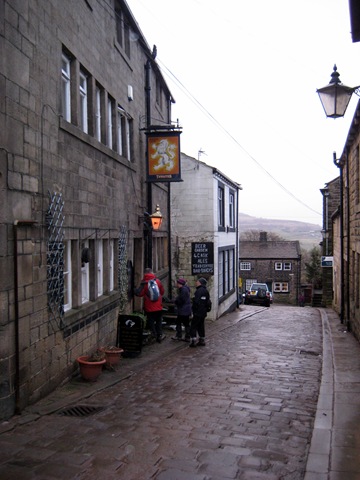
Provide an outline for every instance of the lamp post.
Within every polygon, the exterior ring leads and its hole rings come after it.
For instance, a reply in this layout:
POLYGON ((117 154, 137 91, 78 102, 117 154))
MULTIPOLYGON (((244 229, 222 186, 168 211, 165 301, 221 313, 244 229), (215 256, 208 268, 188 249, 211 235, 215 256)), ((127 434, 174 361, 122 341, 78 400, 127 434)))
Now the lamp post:
POLYGON ((358 91, 359 86, 355 87, 349 87, 340 82, 340 75, 337 71, 337 66, 334 65, 330 81, 328 85, 317 90, 321 102, 327 117, 336 119, 344 116, 352 95, 354 93, 358 95, 358 91))

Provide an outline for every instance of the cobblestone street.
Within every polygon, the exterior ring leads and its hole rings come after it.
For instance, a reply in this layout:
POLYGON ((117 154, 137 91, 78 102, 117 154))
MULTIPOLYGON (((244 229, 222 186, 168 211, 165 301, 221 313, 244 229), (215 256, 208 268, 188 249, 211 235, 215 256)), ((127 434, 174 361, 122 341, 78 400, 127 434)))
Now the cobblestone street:
POLYGON ((231 314, 235 320, 229 324, 221 319, 208 331, 206 347, 188 348, 187 344, 172 342, 169 334, 163 344, 153 348, 166 348, 166 354, 160 358, 143 351, 141 368, 120 382, 89 397, 85 403, 103 409, 84 417, 65 417, 55 414, 41 416, 35 421, 14 427, 0 436, 0 477, 5 480, 33 479, 48 480, 60 478, 90 480, 101 478, 135 480, 147 479, 170 480, 214 480, 235 479, 254 480, 303 479, 316 411, 321 376, 322 332, 321 318, 318 309, 274 306, 270 308, 242 307, 241 322, 239 312, 231 314))

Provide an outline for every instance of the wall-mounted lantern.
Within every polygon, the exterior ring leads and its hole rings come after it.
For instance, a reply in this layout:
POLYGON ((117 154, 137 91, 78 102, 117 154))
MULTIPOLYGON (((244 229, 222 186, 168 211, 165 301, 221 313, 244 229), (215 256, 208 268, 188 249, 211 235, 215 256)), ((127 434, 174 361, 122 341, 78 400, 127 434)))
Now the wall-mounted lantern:
POLYGON ((159 230, 162 224, 163 217, 161 213, 159 205, 156 205, 155 212, 152 214, 147 213, 149 212, 145 212, 144 215, 139 217, 139 225, 142 220, 146 229, 159 230))
POLYGON ((352 95, 354 93, 359 95, 358 90, 359 86, 355 87, 349 87, 341 83, 340 79, 340 75, 337 71, 336 65, 334 65, 330 81, 328 85, 317 90, 321 102, 327 117, 336 119, 344 116, 352 95))
POLYGON ((160 211, 159 205, 156 205, 156 208, 154 213, 149 216, 153 230, 159 230, 162 224, 163 217, 160 211))

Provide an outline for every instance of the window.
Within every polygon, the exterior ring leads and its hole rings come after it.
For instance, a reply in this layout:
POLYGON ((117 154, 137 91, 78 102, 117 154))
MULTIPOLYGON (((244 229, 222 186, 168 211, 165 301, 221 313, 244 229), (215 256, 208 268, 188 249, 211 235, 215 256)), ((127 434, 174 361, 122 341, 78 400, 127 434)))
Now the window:
POLYGON ((108 98, 108 103, 107 122, 107 143, 108 147, 112 149, 113 147, 113 121, 112 117, 113 113, 113 102, 111 98, 108 98))
POLYGON ((224 228, 225 224, 224 219, 224 187, 221 185, 219 185, 218 188, 218 227, 223 228, 224 228))
POLYGON ((235 226, 235 197, 234 192, 229 191, 229 224, 230 228, 234 228, 235 226))
POLYGON ((126 55, 130 58, 130 28, 128 23, 126 22, 124 22, 124 47, 126 55))
POLYGON ((116 30, 116 39, 118 43, 122 46, 123 46, 123 23, 121 7, 120 6, 118 0, 117 0, 115 4, 115 10, 116 30))
POLYGON ((95 138, 99 141, 101 142, 101 92, 100 88, 96 85, 95 96, 95 138))
POLYGON ((218 293, 220 298, 234 290, 235 286, 235 253, 234 248, 224 248, 219 251, 218 262, 218 286, 219 290, 218 293))
POLYGON ((160 106, 158 107, 162 108, 162 88, 161 83, 159 79, 160 78, 156 78, 156 103, 160 106))
POLYGON ((118 106, 117 115, 118 115, 117 122, 117 152, 126 158, 131 162, 132 154, 132 120, 126 113, 124 109, 120 106, 118 106))
POLYGON ((123 140, 124 120, 124 115, 125 113, 123 109, 119 106, 118 105, 117 117, 118 115, 117 122, 117 151, 119 155, 123 155, 123 140))
MULTIPOLYGON (((89 263, 87 262, 83 262, 82 260, 81 269, 81 292, 82 304, 83 304, 89 301, 90 297, 90 284, 89 263)), ((87 249, 89 249, 89 242, 87 239, 82 245, 82 250, 87 249)), ((83 258, 83 253, 82 256, 83 258)))
POLYGON ((88 111, 87 104, 88 100, 87 89, 87 79, 86 75, 82 72, 80 72, 80 81, 79 85, 80 91, 80 126, 82 130, 86 133, 88 133, 88 111))
POLYGON ((126 146, 126 157, 130 162, 132 158, 131 150, 133 149, 131 148, 132 142, 132 120, 126 116, 125 121, 125 126, 126 146))
POLYGON ((218 294, 219 298, 223 296, 224 294, 225 287, 224 286, 224 252, 219 252, 218 261, 218 294))
POLYGON ((229 289, 230 291, 234 289, 235 287, 235 251, 236 250, 232 249, 230 250, 229 251, 229 256, 228 254, 229 260, 228 266, 229 268, 229 289))
POLYGON ((288 293, 289 291, 288 286, 288 282, 274 282, 274 287, 273 292, 276 293, 288 293))
POLYGON ((62 56, 61 79, 61 101, 62 115, 65 120, 69 122, 71 121, 71 103, 70 80, 70 58, 64 54, 62 56))
POLYGON ((110 241, 109 248, 109 290, 110 292, 114 290, 114 243, 111 239, 110 241))
POLYGON ((126 18, 121 9, 120 0, 115 0, 115 11, 116 33, 116 39, 119 45, 124 48, 126 54, 130 59, 130 27, 126 20, 126 18))
POLYGON ((251 263, 249 262, 241 262, 240 265, 240 270, 245 270, 250 271, 251 269, 251 263))
POLYGON ((97 248, 97 296, 99 296, 103 295, 103 241, 101 240, 97 240, 96 244, 97 248))
POLYGON ((59 315, 61 321, 64 311, 64 244, 61 242, 51 240, 47 244, 47 286, 48 304, 52 313, 56 317, 59 315))
POLYGON ((64 247, 64 305, 64 311, 69 311, 72 307, 72 276, 71 253, 71 241, 66 241, 64 247))
POLYGON ((291 262, 284 262, 284 266, 283 264, 284 270, 291 271, 292 267, 292 266, 291 262))
POLYGON ((282 270, 282 262, 275 262, 275 270, 282 270))

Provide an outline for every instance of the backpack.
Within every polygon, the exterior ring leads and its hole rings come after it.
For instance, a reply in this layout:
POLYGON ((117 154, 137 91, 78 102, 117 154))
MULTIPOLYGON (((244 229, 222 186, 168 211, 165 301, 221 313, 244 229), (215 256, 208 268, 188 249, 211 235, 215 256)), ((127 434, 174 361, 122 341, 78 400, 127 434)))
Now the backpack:
POLYGON ((150 279, 148 282, 147 286, 148 288, 147 295, 150 299, 150 300, 154 302, 158 300, 160 296, 160 292, 159 287, 155 279, 150 279))
POLYGON ((209 312, 211 311, 212 307, 212 303, 209 297, 206 302, 206 311, 209 312))

